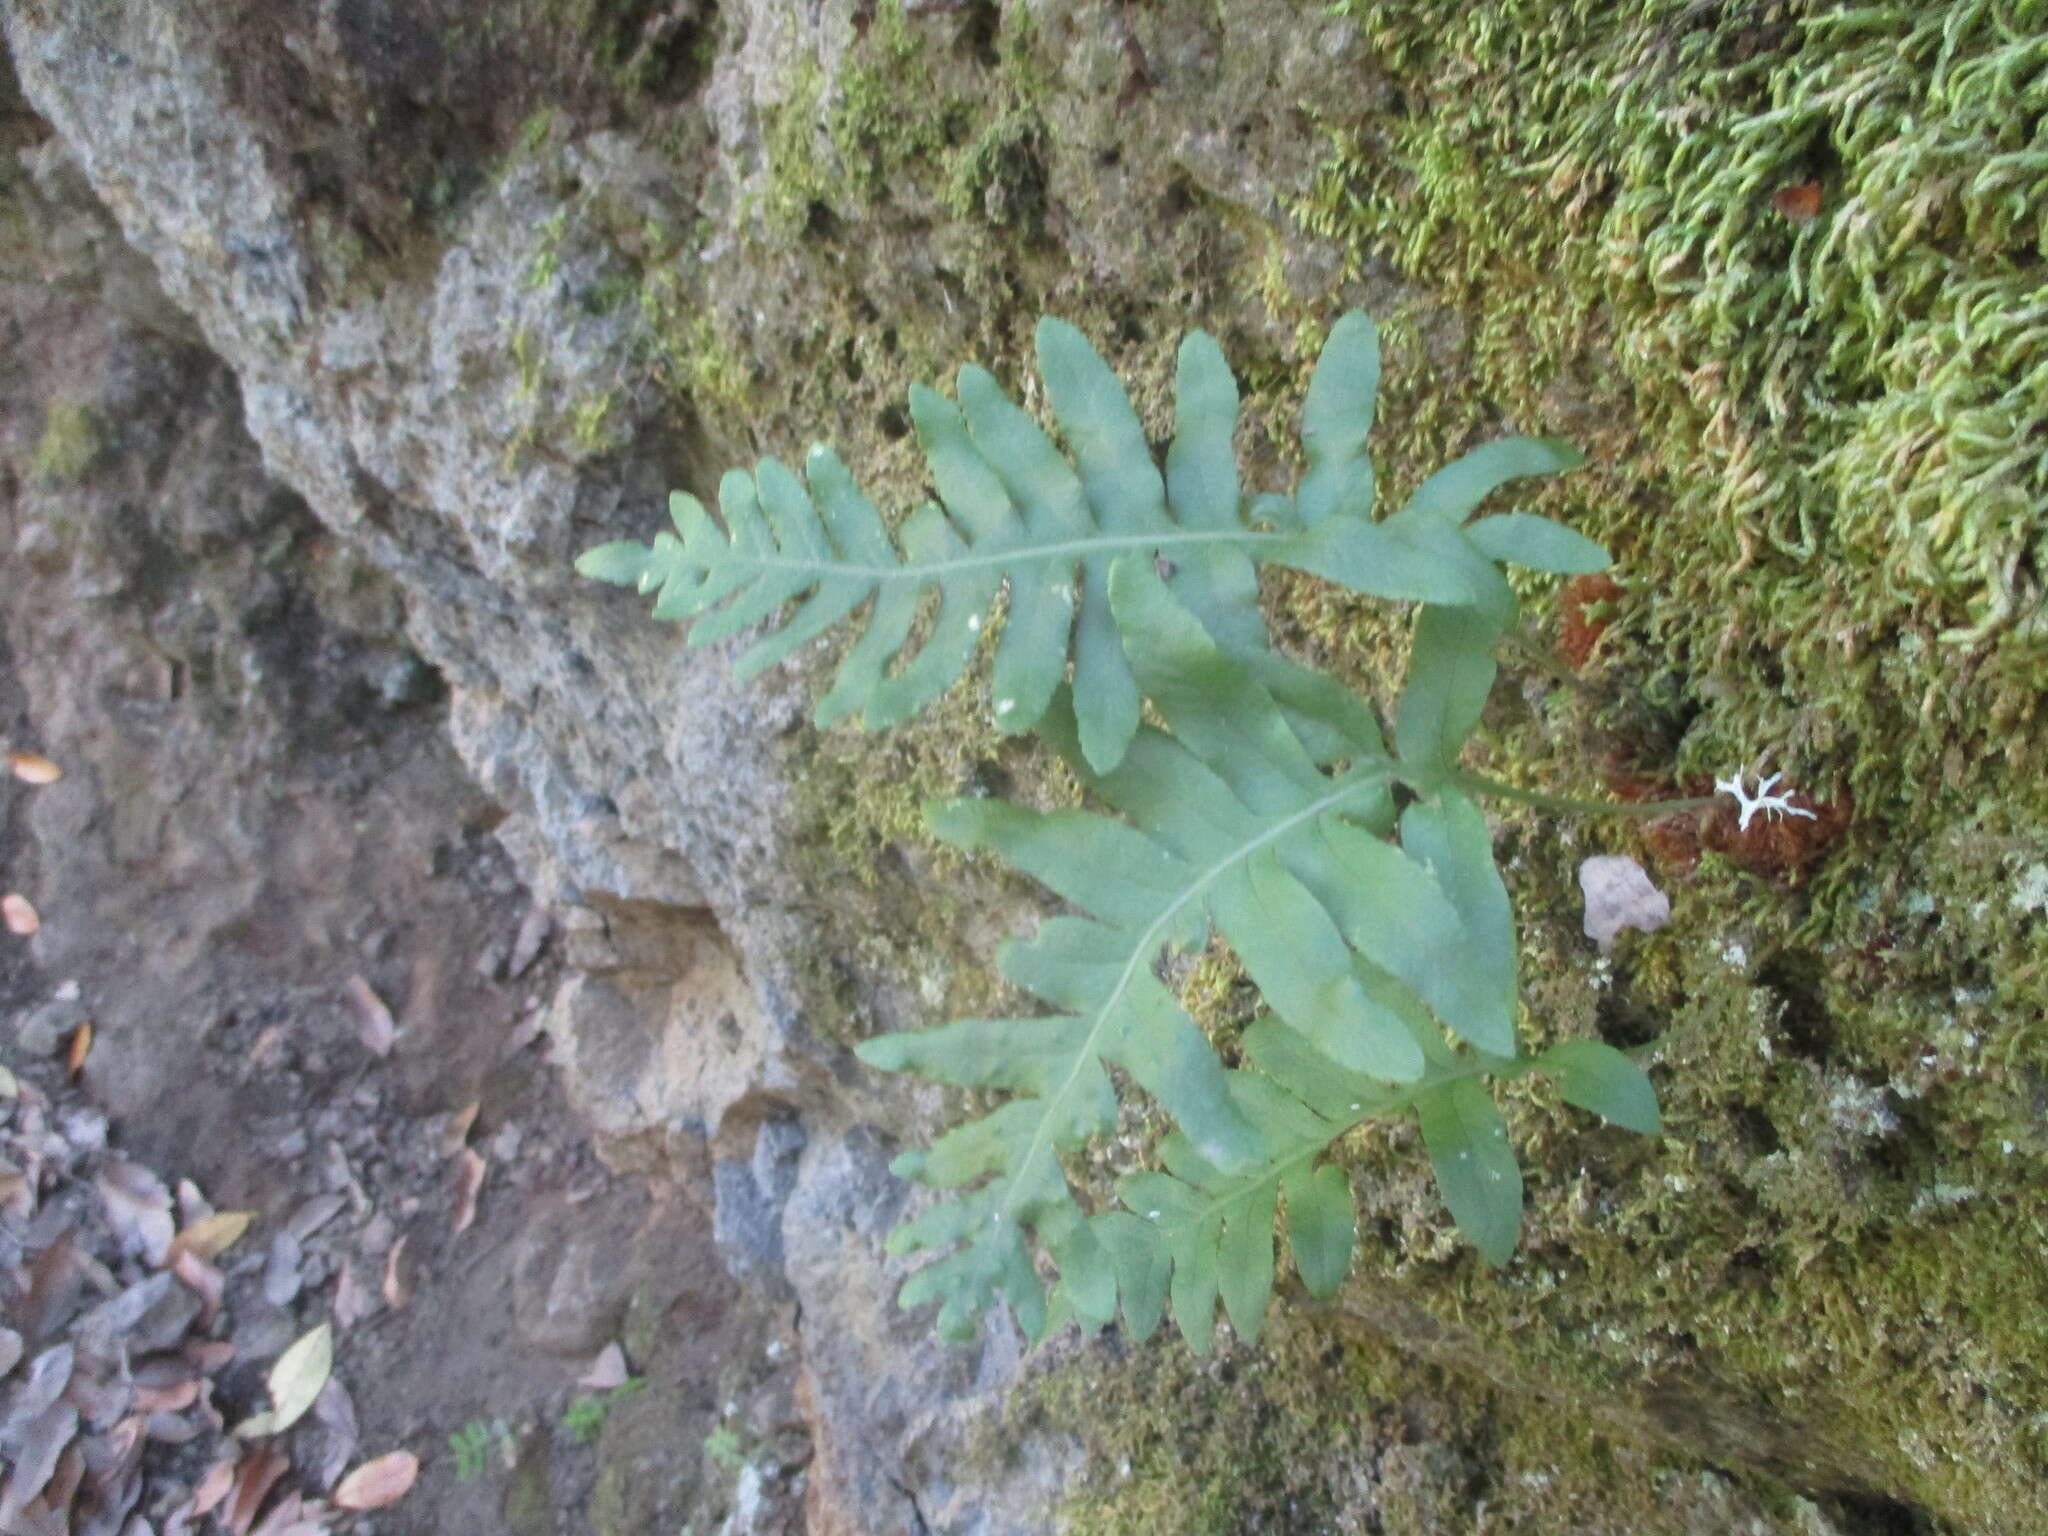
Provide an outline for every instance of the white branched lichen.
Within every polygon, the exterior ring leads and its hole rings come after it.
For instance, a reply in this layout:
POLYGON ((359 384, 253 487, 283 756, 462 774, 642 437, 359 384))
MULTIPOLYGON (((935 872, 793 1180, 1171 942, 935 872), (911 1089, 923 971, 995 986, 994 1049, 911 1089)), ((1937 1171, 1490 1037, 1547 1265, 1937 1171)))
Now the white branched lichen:
POLYGON ((1815 811, 1790 805, 1786 794, 1774 794, 1771 789, 1782 777, 1782 773, 1759 778, 1754 795, 1745 790, 1743 782, 1749 771, 1745 765, 1732 778, 1716 780, 1715 787, 1717 792, 1729 794, 1736 800, 1739 813, 1738 830, 1747 831, 1753 816, 1760 811, 1775 819, 1787 815, 1817 819, 1815 811))

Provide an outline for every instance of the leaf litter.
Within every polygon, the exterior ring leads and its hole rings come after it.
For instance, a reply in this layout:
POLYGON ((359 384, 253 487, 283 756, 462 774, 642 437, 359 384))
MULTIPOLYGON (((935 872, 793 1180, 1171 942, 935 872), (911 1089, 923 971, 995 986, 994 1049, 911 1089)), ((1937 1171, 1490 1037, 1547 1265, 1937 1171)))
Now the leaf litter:
MULTIPOLYGON (((355 1466, 359 1436, 353 1401, 333 1372, 334 1322, 320 1320, 278 1355, 265 1374, 269 1404, 237 1425, 238 1446, 215 1402, 218 1379, 239 1354, 227 1335, 229 1298, 262 1289, 302 1297, 308 1275, 306 1241, 349 1209, 351 1200, 330 1192, 302 1201, 257 1255, 235 1254, 258 1220, 249 1210, 217 1210, 189 1179, 172 1188, 153 1168, 109 1148, 106 1117, 75 1099, 55 1063, 42 1073, 55 1087, 9 1073, 0 1104, 0 1253, 12 1254, 0 1278, 8 1302, 0 1337, 0 1531, 69 1536, 196 1533, 209 1517, 231 1536, 325 1536, 360 1511, 384 1508, 411 1490, 419 1465, 409 1452, 393 1452, 355 1466), (330 1488, 348 1497, 332 1504, 317 1496, 330 1488)), ((371 1306, 343 1260, 335 1305, 371 1306)), ((394 1285, 405 1244, 401 1237, 386 1244, 394 1285)))

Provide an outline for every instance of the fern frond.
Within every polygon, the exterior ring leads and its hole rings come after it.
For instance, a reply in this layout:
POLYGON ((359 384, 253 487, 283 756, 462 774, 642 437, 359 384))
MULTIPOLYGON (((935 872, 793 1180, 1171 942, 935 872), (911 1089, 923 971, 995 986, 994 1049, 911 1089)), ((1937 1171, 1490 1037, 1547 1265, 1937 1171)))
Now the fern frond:
MULTIPOLYGON (((868 1064, 965 1086, 1011 1089, 1020 1096, 898 1161, 899 1172, 935 1187, 968 1191, 900 1230, 896 1249, 941 1255, 905 1288, 904 1304, 941 1300, 941 1328, 957 1332, 1001 1296, 1034 1332, 1050 1318, 1024 1239, 1030 1229, 1058 1268, 1071 1315, 1098 1325, 1114 1313, 1118 1265, 1134 1252, 1128 1232, 1084 1220, 1057 1157, 1110 1130, 1118 1107, 1107 1068, 1119 1067, 1176 1122, 1190 1188, 1252 1201, 1238 1238, 1232 1218, 1204 1216, 1192 1229, 1248 1254, 1258 1209, 1270 1240, 1271 1200, 1228 1182, 1274 1163, 1276 1125, 1319 1146, 1333 1134, 1307 1110, 1290 1123, 1258 1083, 1230 1073, 1152 970, 1162 951, 1199 946, 1213 924, 1277 1012, 1332 1071, 1373 1083, 1376 1099, 1398 1084, 1424 1088, 1470 1059, 1446 1042, 1444 1029, 1493 1060, 1513 1056, 1514 935, 1483 817, 1436 766, 1399 764, 1360 740, 1342 773, 1325 773, 1259 680, 1174 599, 1149 560, 1122 559, 1108 582, 1133 672, 1168 728, 1143 727, 1113 771, 1090 769, 1066 692, 1054 695, 1039 729, 1119 820, 1085 811, 1034 812, 997 800, 966 800, 932 808, 927 819, 945 841, 993 850, 1071 903, 1080 914, 1048 918, 1032 941, 1005 946, 998 964, 1010 981, 1063 1012, 1044 1019, 975 1020, 875 1038, 858 1048, 868 1064), (1390 789, 1397 776, 1425 795, 1397 815, 1390 789)), ((1186 1242, 1174 1264, 1189 1266, 1189 1297, 1200 1294, 1202 1265, 1186 1242)), ((1246 1311, 1257 1285, 1232 1281, 1246 1311)))
POLYGON ((1302 424, 1307 469, 1295 499, 1243 497, 1232 442, 1240 401, 1216 342, 1198 331, 1179 349, 1174 437, 1162 477, 1124 390, 1077 329, 1048 317, 1037 328, 1038 366, 1071 462, 982 368, 960 369, 956 403, 921 385, 910 390, 910 412, 940 500, 916 509, 892 537, 830 448, 812 448, 803 480, 772 457, 721 479, 718 520, 680 491, 670 498, 675 532, 594 547, 576 562, 584 575, 656 594, 655 617, 694 620, 688 643, 704 644, 768 622, 768 630, 736 663, 742 676, 761 671, 869 606, 864 627, 816 711, 820 726, 855 713, 874 728, 910 718, 962 675, 998 592, 1009 595, 991 678, 997 728, 1010 733, 1035 728, 1072 662, 1072 711, 1084 760, 1099 772, 1116 767, 1139 727, 1139 689, 1121 641, 1109 588, 1110 569, 1126 555, 1158 560, 1173 571, 1173 590, 1220 646, 1256 671, 1301 739, 1325 762, 1346 751, 1345 726, 1333 731, 1327 713, 1349 714, 1333 684, 1271 653, 1256 601, 1256 564, 1288 565, 1377 596, 1498 612, 1506 590, 1491 560, 1510 557, 1548 568, 1597 569, 1605 555, 1561 526, 1523 515, 1458 527, 1484 494, 1509 478, 1573 468, 1579 457, 1564 445, 1520 437, 1488 445, 1431 478, 1402 513, 1374 522, 1374 481, 1366 451, 1380 364, 1372 322, 1354 312, 1335 326, 1312 377, 1302 424), (921 598, 938 593, 937 613, 921 645, 910 644, 921 598))

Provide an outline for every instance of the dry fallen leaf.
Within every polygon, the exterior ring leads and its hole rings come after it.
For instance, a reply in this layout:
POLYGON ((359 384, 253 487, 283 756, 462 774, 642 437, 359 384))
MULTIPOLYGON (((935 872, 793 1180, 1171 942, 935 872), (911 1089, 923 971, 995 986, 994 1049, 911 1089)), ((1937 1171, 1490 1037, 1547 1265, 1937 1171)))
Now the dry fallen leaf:
POLYGON ((240 1438, 279 1434, 293 1426, 310 1409, 331 1374, 333 1354, 333 1332, 330 1325, 323 1323, 290 1345, 274 1363, 267 1377, 273 1407, 242 1422, 233 1432, 240 1438))
POLYGON ((201 1320, 209 1325, 220 1309, 225 1287, 225 1278, 222 1271, 188 1250, 177 1254, 171 1261, 169 1267, 172 1273, 201 1299, 201 1320))
POLYGON ((1670 922, 1671 909, 1668 897, 1656 888, 1643 868, 1628 856, 1612 855, 1589 858, 1580 865, 1578 877, 1585 905, 1583 932, 1597 943, 1603 954, 1609 952, 1620 929, 1629 927, 1651 932, 1670 922))
POLYGON ((338 1273, 332 1309, 333 1320, 338 1332, 345 1332, 371 1311, 372 1301, 366 1289, 356 1276, 350 1259, 343 1259, 338 1273))
POLYGON ((35 935, 40 930, 40 919, 36 909, 26 898, 17 893, 9 893, 0 897, 0 916, 9 932, 22 937, 35 935))
POLYGON ((122 1159, 111 1159, 94 1181, 110 1222, 125 1251, 140 1254, 152 1267, 160 1267, 166 1262, 175 1231, 171 1193, 158 1176, 141 1165, 122 1159))
POLYGON ((94 1026, 90 1022, 79 1025, 72 1031, 66 1053, 67 1069, 71 1078, 76 1079, 81 1072, 90 1054, 94 1039, 94 1026))
POLYGON ((158 1412, 180 1412, 196 1403, 200 1388, 200 1381, 195 1377, 175 1386, 161 1387, 137 1387, 134 1399, 135 1412, 145 1415, 158 1412))
POLYGON ((398 1036, 396 1023, 389 1009, 364 977, 358 974, 350 976, 344 986, 344 991, 357 1016, 358 1038, 365 1047, 378 1057, 388 1056, 398 1036))
POLYGON ((266 1259, 262 1280, 262 1293, 271 1306, 286 1308, 298 1294, 302 1284, 301 1267, 303 1260, 303 1247, 288 1229, 274 1234, 266 1259))
POLYGON ((184 1357, 194 1369, 205 1375, 211 1374, 223 1368, 236 1357, 236 1348, 230 1340, 195 1340, 187 1343, 183 1350, 184 1357))
POLYGON ((14 777, 28 784, 40 786, 55 783, 63 777, 63 769, 51 759, 35 753, 15 750, 6 754, 9 768, 14 777))
POLYGON ((296 1494, 287 1494, 249 1536, 324 1536, 330 1528, 322 1517, 326 1506, 318 1501, 306 1501, 296 1494))
POLYGON ((321 1194, 309 1199, 296 1210, 286 1224, 286 1229, 292 1237, 302 1243, 332 1220, 348 1204, 342 1196, 335 1194, 321 1194))
POLYGON ((34 1212, 34 1188, 27 1176, 19 1170, 0 1162, 0 1213, 25 1222, 34 1212))
POLYGON ((337 1508, 357 1512, 379 1509, 394 1503, 410 1491, 417 1477, 419 1465, 417 1457, 412 1452, 396 1451, 362 1464, 349 1473, 334 1490, 333 1503, 337 1508))
POLYGON ((266 1497, 288 1468, 288 1462, 282 1454, 268 1446, 255 1448, 245 1455, 237 1466, 230 1495, 219 1516, 222 1524, 236 1536, 247 1536, 266 1497))
POLYGON ((182 1253, 189 1253, 200 1260, 211 1262, 243 1236, 254 1218, 254 1213, 249 1211, 226 1211, 203 1216, 186 1227, 172 1240, 167 1257, 172 1260, 182 1253))
POLYGON ((381 1289, 382 1296, 386 1304, 394 1309, 401 1309, 408 1305, 412 1295, 412 1285, 403 1272, 403 1256, 408 1240, 407 1235, 400 1235, 387 1252, 381 1289))
POLYGON ((466 1231, 475 1219, 478 1196, 488 1167, 487 1161, 471 1149, 465 1148, 460 1151, 457 1179, 457 1202, 452 1231, 457 1234, 466 1231))
POLYGON ((194 1518, 204 1517, 224 1500, 233 1485, 236 1467, 235 1460, 229 1459, 215 1463, 201 1479, 192 1496, 191 1513, 194 1518))
MULTIPOLYGON (((332 1489, 356 1453, 360 1432, 352 1400, 338 1378, 330 1378, 313 1405, 312 1416, 320 1432, 315 1438, 319 1456, 310 1473, 315 1486, 323 1491, 332 1489)), ((303 1477, 307 1450, 302 1430, 298 1445, 303 1477)))
POLYGON ((623 1384, 628 1378, 627 1364, 620 1344, 615 1341, 606 1346, 577 1383, 580 1388, 595 1392, 608 1391, 623 1384))
POLYGON ((451 1113, 443 1130, 441 1140, 441 1153, 444 1158, 453 1158, 466 1144, 480 1108, 479 1101, 472 1101, 460 1109, 451 1113))
POLYGON ((1773 194, 1772 202, 1777 211, 1793 223, 1801 224, 1809 222, 1819 214, 1823 198, 1823 186, 1818 180, 1783 187, 1773 194))
MULTIPOLYGON (((79 1423, 79 1411, 65 1403, 55 1403, 23 1421, 15 1442, 19 1452, 13 1457, 13 1469, 4 1497, 0 1497, 0 1530, 11 1529, 15 1518, 50 1484, 56 1481, 61 1458, 76 1436, 79 1423)), ((50 1500, 52 1509, 69 1505, 68 1495, 60 1505, 56 1499, 50 1500)))

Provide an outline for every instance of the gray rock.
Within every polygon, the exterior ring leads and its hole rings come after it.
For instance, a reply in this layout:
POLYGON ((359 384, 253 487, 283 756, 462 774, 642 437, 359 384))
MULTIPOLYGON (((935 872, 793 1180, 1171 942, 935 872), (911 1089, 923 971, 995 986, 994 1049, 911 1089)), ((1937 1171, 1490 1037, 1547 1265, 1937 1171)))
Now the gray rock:
POLYGON ((778 1295, 789 1289, 782 1272, 784 1258, 781 1227, 784 1207, 797 1179, 798 1159, 807 1138, 794 1119, 768 1119, 761 1124, 750 1159, 718 1159, 712 1169, 715 1196, 714 1237, 727 1268, 737 1279, 756 1279, 778 1295))

